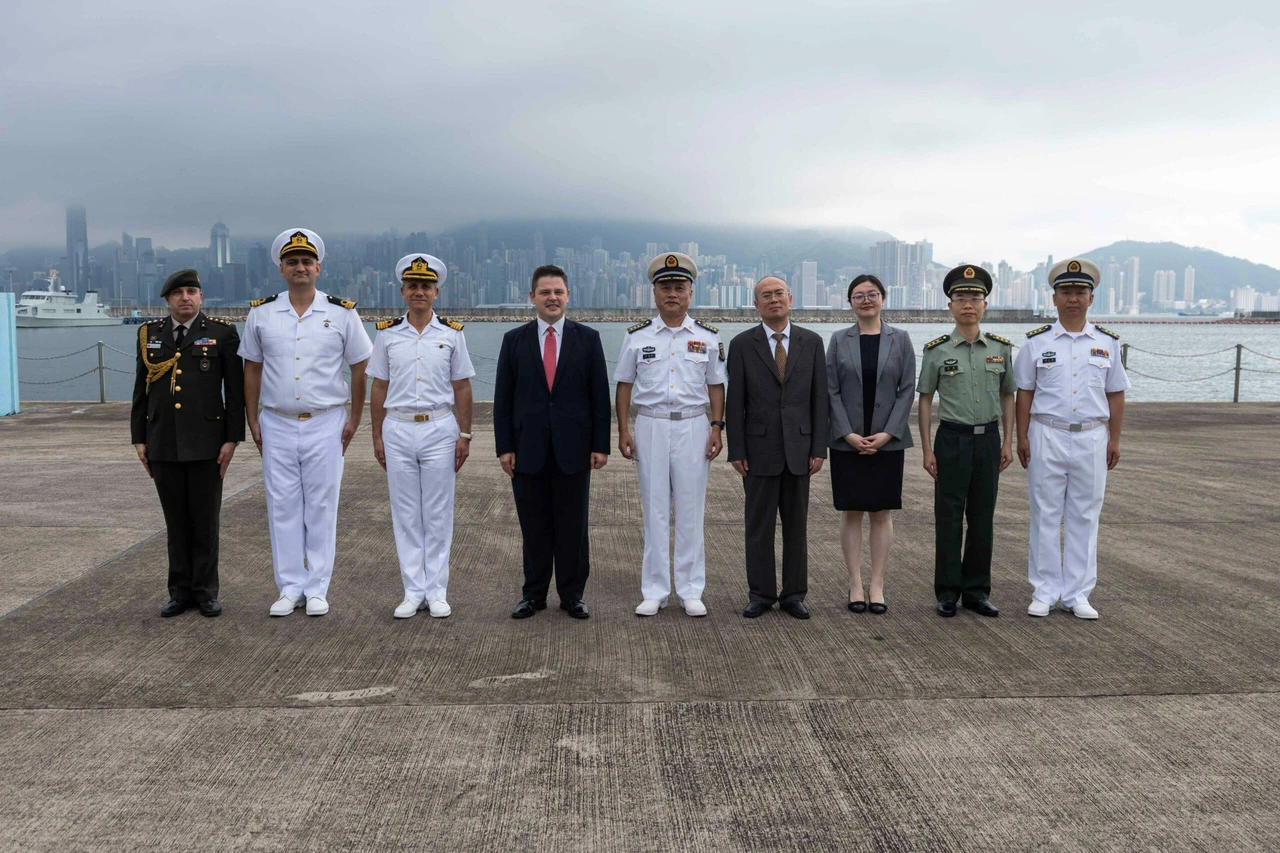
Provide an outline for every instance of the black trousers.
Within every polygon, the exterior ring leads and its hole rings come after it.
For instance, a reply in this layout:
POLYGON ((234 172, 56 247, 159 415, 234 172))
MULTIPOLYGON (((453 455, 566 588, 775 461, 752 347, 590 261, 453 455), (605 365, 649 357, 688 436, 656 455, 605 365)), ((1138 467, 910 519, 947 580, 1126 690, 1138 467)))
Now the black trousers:
POLYGON ((1001 441, 998 426, 989 426, 984 434, 954 431, 940 426, 935 437, 934 451, 937 459, 938 477, 935 485, 935 593, 938 600, 977 600, 989 596, 993 538, 993 523, 998 484, 1001 441), (966 519, 968 524, 967 537, 963 530, 966 519))
POLYGON ((148 462, 166 520, 169 559, 168 588, 171 599, 195 603, 217 599, 219 591, 218 564, 220 510, 222 503, 222 481, 216 459, 188 462, 148 462))
POLYGON ((807 523, 810 476, 795 475, 785 471, 777 476, 756 476, 749 473, 744 477, 745 507, 746 567, 750 600, 769 605, 779 602, 803 601, 807 593, 807 523), (777 588, 775 551, 775 525, 780 516, 782 527, 783 549, 781 592, 777 588))
POLYGON ((558 595, 563 605, 582 600, 590 569, 588 527, 590 469, 574 474, 564 474, 557 464, 549 447, 545 467, 536 474, 515 474, 512 482, 517 512, 523 539, 524 598, 544 602, 554 573, 558 595))

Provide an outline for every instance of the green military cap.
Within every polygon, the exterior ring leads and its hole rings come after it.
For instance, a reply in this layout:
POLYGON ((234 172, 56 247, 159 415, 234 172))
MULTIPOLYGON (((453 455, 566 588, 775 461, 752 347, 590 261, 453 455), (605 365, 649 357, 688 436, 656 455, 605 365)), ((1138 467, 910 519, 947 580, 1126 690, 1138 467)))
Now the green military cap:
POLYGON ((1098 266, 1090 261, 1082 259, 1070 259, 1059 262, 1052 267, 1048 276, 1050 286, 1055 289, 1059 286, 1075 284, 1088 286, 1092 290, 1096 288, 1101 281, 1101 272, 1098 266))
POLYGON ((655 285, 664 280, 679 279, 692 282, 697 278, 698 272, 696 264, 691 257, 683 253, 673 252, 655 257, 648 266, 647 274, 651 282, 655 285))
POLYGON ((169 276, 164 283, 160 294, 161 298, 165 298, 174 290, 181 287, 195 287, 202 290, 198 274, 195 269, 184 269, 175 272, 169 276))
POLYGON ((962 293, 966 292, 981 294, 984 298, 989 295, 992 288, 992 280, 990 274, 980 266, 968 264, 955 267, 949 271, 945 277, 943 283, 944 294, 949 298, 955 293, 962 293))

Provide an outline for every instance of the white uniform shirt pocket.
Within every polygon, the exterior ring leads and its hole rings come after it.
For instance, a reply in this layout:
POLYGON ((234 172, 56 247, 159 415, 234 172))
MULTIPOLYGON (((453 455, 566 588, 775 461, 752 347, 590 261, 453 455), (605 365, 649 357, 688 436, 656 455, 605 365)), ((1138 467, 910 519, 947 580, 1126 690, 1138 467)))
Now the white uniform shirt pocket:
POLYGON ((636 351, 636 384, 642 389, 654 389, 662 382, 665 374, 669 371, 665 354, 656 349, 651 353, 645 353, 641 348, 636 351))
POLYGON ((1088 377, 1088 381, 1091 386, 1105 386, 1108 373, 1110 372, 1111 366, 1111 359, 1106 357, 1099 357, 1091 356, 1089 360, 1088 377))

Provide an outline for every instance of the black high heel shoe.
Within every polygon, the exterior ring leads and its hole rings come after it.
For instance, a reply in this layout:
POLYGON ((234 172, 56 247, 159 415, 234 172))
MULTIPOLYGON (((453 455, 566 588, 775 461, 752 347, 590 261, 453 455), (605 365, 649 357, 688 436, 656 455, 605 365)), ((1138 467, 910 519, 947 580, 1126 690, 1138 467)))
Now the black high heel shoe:
POLYGON ((869 612, 878 615, 882 615, 886 613, 888 608, 886 603, 880 602, 873 602, 868 605, 869 612))
MULTIPOLYGON (((865 600, 860 600, 856 601, 848 601, 848 611, 855 613, 864 613, 867 609, 867 604, 865 600)), ((852 590, 850 590, 850 595, 852 594, 852 590)))

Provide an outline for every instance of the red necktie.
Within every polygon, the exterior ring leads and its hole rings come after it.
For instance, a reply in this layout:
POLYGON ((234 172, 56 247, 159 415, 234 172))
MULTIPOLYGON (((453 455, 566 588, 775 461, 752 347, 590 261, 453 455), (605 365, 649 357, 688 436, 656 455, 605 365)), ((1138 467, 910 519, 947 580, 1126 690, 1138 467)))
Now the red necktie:
POLYGON ((543 365, 547 383, 549 391, 553 387, 556 368, 556 354, 555 331, 553 327, 548 327, 543 350, 543 365))

